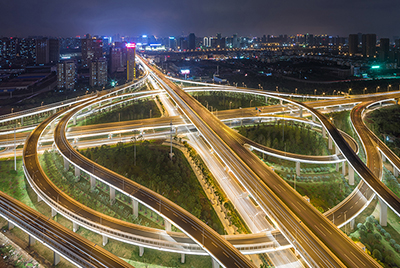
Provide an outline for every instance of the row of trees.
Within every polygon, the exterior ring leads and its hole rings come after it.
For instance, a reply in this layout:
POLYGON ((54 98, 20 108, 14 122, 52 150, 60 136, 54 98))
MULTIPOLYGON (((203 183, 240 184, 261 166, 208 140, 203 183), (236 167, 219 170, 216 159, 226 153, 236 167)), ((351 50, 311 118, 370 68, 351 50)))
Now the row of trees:
POLYGON ((302 124, 286 123, 282 120, 271 124, 264 123, 251 126, 243 126, 239 128, 239 133, 252 140, 267 147, 269 147, 287 152, 306 155, 325 155, 328 151, 326 142, 320 134, 311 130, 311 128, 302 124))
POLYGON ((400 246, 382 226, 378 222, 373 215, 367 217, 365 223, 358 223, 357 228, 357 232, 351 234, 349 237, 356 241, 359 241, 364 244, 367 249, 368 253, 377 260, 386 266, 393 267, 400 267, 400 262, 398 253, 400 253, 400 246), (385 240, 389 243, 389 247, 381 241, 385 240))
POLYGON ((139 142, 136 147, 136 167, 134 164, 134 143, 128 144, 119 143, 114 147, 104 145, 82 151, 82 154, 100 164, 164 196, 182 207, 212 227, 218 232, 223 235, 224 231, 213 216, 212 208, 187 161, 180 151, 174 148, 173 149, 174 156, 172 161, 169 156, 169 147, 153 144, 147 141, 139 142))
POLYGON ((279 101, 275 99, 269 98, 268 102, 265 102, 265 97, 252 95, 251 94, 237 93, 226 92, 216 91, 207 91, 205 92, 195 92, 191 93, 198 101, 206 107, 213 107, 213 110, 217 109, 219 110, 238 109, 239 107, 243 108, 252 107, 259 107, 261 106, 277 104, 279 101))
POLYGON ((141 119, 150 118, 150 112, 152 118, 162 116, 157 106, 153 100, 144 100, 140 99, 129 103, 124 103, 115 107, 111 108, 106 108, 101 112, 97 112, 92 116, 90 118, 86 118, 85 124, 97 124, 113 122, 133 120, 141 119))
POLYGON ((368 115, 367 120, 368 124, 370 128, 380 139, 384 141, 389 148, 398 156, 400 156, 400 106, 396 105, 380 109, 375 110, 368 115), (389 142, 385 140, 384 135, 389 135, 393 138, 393 142, 389 142))

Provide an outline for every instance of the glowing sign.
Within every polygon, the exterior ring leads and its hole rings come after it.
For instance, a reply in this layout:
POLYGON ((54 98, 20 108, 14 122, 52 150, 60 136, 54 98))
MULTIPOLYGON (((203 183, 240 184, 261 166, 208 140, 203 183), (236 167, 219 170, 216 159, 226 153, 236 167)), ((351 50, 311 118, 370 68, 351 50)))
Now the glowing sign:
POLYGON ((179 72, 184 75, 187 74, 187 75, 190 74, 190 70, 188 69, 183 69, 179 72))
POLYGON ((379 69, 381 67, 378 65, 374 65, 370 67, 373 69, 379 69))
POLYGON ((134 43, 127 43, 126 46, 128 48, 135 48, 136 46, 136 44, 134 43))

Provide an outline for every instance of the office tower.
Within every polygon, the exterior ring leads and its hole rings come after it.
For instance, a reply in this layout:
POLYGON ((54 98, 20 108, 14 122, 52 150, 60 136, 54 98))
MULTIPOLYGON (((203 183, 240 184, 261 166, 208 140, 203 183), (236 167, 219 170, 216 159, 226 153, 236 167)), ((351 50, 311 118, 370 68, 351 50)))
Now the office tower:
POLYGON ((61 62, 57 64, 57 87, 60 88, 70 89, 74 89, 75 84, 76 80, 76 65, 74 60, 67 60, 61 62))
POLYGON ((44 38, 46 39, 36 39, 36 44, 35 42, 36 50, 36 63, 38 64, 42 64, 55 63, 59 61, 60 55, 60 43, 58 39, 50 39, 44 38))
POLYGON ((362 37, 362 50, 363 56, 370 57, 374 57, 376 52, 376 34, 363 34, 362 37))
POLYGON ((359 45, 358 39, 358 35, 356 34, 350 34, 349 37, 348 42, 349 52, 350 56, 354 56, 358 51, 358 43, 359 45))
POLYGON ((105 58, 101 58, 91 62, 89 68, 89 82, 90 86, 95 87, 95 86, 100 87, 105 87, 107 83, 107 62, 105 58))
POLYGON ((188 49, 192 50, 196 49, 196 38, 194 33, 190 33, 188 37, 188 49))
POLYGON ((204 37, 203 40, 203 47, 210 47, 209 40, 209 38, 208 37, 204 37))
POLYGON ((389 57, 389 38, 381 38, 380 41, 379 58, 382 61, 387 61, 389 57))
MULTIPOLYGON (((306 45, 313 46, 314 44, 314 38, 313 34, 308 34, 308 32, 305 36, 305 41, 306 45)), ((287 36, 286 39, 287 41, 287 36)))
POLYGON ((226 39, 227 38, 223 37, 219 39, 219 44, 220 42, 219 47, 221 48, 225 48, 226 46, 226 39))
POLYGON ((83 68, 87 68, 90 66, 88 65, 91 61, 96 60, 102 58, 103 54, 103 43, 101 39, 94 39, 88 34, 87 33, 86 38, 82 39, 81 40, 82 61, 82 66, 83 68))
POLYGON ((175 37, 171 36, 170 38, 169 36, 169 48, 172 50, 176 50, 176 46, 177 46, 175 37))
POLYGON ((131 81, 135 79, 136 78, 135 61, 135 52, 136 44, 134 43, 128 43, 127 45, 126 43, 127 55, 127 81, 131 81))

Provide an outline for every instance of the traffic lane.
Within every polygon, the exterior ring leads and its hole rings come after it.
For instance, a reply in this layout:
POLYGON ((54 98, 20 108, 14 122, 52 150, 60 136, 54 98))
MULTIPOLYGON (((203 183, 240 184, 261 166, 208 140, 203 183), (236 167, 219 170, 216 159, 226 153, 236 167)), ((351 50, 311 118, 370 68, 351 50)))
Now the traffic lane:
MULTIPOLYGON (((217 128, 215 125, 220 121, 216 122, 215 117, 214 120, 211 120, 212 124, 208 121, 209 124, 212 128, 215 131, 221 136, 222 140, 226 141, 226 143, 230 139, 229 135, 224 137, 225 132, 229 133, 229 130, 225 129, 224 131, 219 131, 223 129, 225 125, 221 126, 220 124, 217 128), (213 123, 214 125, 213 127, 212 125, 213 123)), ((242 159, 247 162, 251 166, 259 160, 252 159, 252 161, 247 160, 252 158, 252 155, 248 155, 244 158, 242 154, 242 159)), ((331 228, 333 232, 335 232, 341 236, 346 240, 347 238, 347 243, 344 243, 344 244, 351 245, 350 243, 352 243, 348 238, 344 236, 339 232, 337 232, 337 228, 331 228)), ((347 264, 349 264, 353 265, 355 263, 349 257, 343 254, 341 254, 344 259, 346 260, 347 264)), ((207 115, 200 109, 196 111, 199 115, 199 116, 205 120, 207 120, 207 115)), ((231 144, 227 144, 236 151, 240 150, 241 145, 237 144, 231 144)), ((319 228, 314 224, 314 226, 313 226, 312 222, 310 222, 313 227, 318 231, 320 237, 326 236, 326 234, 319 230, 319 228)), ((258 168, 260 167, 253 166, 253 171, 254 169, 256 173, 262 174, 262 169, 258 168)), ((337 252, 341 252, 343 248, 343 247, 338 248, 334 246, 336 245, 332 245, 330 246, 336 248, 337 252)), ((353 249, 350 245, 348 252, 354 253, 354 246, 353 249)), ((329 221, 326 226, 323 225, 324 229, 329 227, 329 221)), ((316 221, 315 220, 320 218, 318 217, 314 218, 314 223, 316 221)), ((275 190, 275 194, 276 193, 278 192, 276 188, 274 186, 275 190)), ((362 262, 358 263, 362 266, 364 265, 362 262)), ((372 265, 376 265, 373 261, 372 259, 372 265)), ((355 253, 359 254, 361 252, 359 251, 355 253)), ((186 98, 185 101, 189 101, 186 98)), ((272 174, 268 174, 269 177, 272 174)), ((370 262, 371 260, 366 259, 370 262)), ((193 102, 191 106, 193 107, 193 102)), ((285 203, 288 205, 287 201, 285 203)), ((299 212, 298 208, 297 211, 299 212)), ((339 255, 340 257, 340 254, 336 254, 339 255)), ((303 217, 304 219, 304 214, 303 217)), ((325 243, 328 244, 330 243, 325 243)))

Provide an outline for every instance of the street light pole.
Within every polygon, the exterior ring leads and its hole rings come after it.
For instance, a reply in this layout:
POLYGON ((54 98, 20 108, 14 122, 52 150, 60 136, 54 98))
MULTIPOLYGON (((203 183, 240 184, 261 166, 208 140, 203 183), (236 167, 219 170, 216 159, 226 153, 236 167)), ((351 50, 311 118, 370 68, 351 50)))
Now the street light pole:
POLYGON ((17 167, 16 169, 16 126, 14 126, 14 169, 16 172, 17 167))

